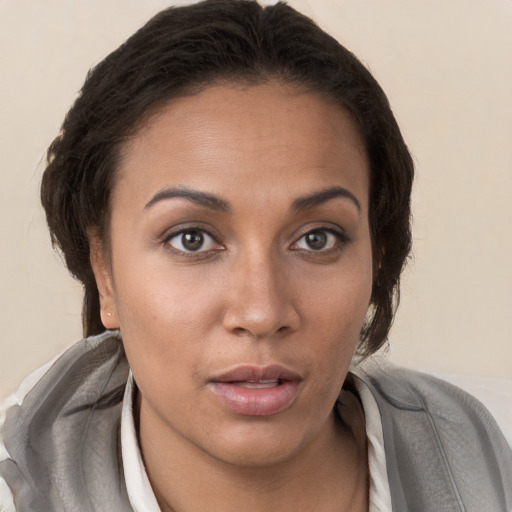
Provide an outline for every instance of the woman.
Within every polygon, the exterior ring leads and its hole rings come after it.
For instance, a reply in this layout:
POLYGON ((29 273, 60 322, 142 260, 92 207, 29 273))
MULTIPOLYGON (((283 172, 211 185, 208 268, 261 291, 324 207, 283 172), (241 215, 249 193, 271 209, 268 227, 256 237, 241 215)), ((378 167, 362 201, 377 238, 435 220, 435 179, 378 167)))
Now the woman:
POLYGON ((382 90, 356 58, 306 18, 283 4, 263 8, 253 1, 215 0, 162 12, 93 70, 50 149, 41 194, 52 238, 64 255, 69 270, 84 284, 84 339, 29 381, 6 413, 0 477, 10 510, 288 510, 357 511, 398 510, 509 510, 512 505, 512 465, 509 448, 489 413, 470 396, 434 378, 397 369, 348 372, 354 356, 366 358, 385 342, 397 303, 400 274, 410 249, 409 207, 413 164, 382 90))

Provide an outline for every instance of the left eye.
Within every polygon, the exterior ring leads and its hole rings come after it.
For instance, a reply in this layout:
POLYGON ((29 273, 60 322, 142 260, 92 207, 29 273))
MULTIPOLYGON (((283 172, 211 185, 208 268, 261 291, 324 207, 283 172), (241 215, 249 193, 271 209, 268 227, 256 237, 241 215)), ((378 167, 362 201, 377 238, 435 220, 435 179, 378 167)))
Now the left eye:
POLYGON ((196 229, 189 229, 180 232, 168 239, 167 243, 173 248, 183 252, 202 252, 212 250, 218 245, 211 235, 202 230, 196 229))
POLYGON ((305 234, 294 244, 294 248, 297 249, 313 251, 320 251, 334 248, 338 240, 338 236, 334 233, 325 229, 316 229, 305 234))

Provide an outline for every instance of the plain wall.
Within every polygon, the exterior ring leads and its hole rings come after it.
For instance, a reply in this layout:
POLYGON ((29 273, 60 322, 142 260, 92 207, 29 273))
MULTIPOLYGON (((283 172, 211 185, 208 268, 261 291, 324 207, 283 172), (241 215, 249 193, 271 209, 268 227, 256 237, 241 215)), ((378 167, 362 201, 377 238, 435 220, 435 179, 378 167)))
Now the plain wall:
MULTIPOLYGON (((404 277, 401 307, 390 337, 390 356, 393 361, 430 371, 512 377, 512 346, 509 326, 512 308, 512 193, 512 145, 510 141, 512 122, 512 2, 508 0, 401 0, 293 0, 289 3, 311 16, 366 63, 386 92, 418 167, 414 193, 414 257, 404 277)), ((52 252, 37 194, 47 145, 52 141, 89 68, 103 58, 153 14, 170 3, 159 0, 0 0, 0 253, 0 327, 0 397, 15 387, 24 376, 81 337, 81 289, 68 275, 58 255, 52 252)))

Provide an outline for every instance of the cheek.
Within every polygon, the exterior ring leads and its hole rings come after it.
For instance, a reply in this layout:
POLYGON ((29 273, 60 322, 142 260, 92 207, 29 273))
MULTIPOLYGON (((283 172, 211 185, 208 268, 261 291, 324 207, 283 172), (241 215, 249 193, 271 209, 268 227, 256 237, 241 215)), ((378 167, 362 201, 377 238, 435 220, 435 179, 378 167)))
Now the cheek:
POLYGON ((327 329, 337 330, 341 333, 348 329, 354 328, 359 330, 368 308, 371 296, 373 282, 372 271, 372 260, 368 255, 368 251, 358 251, 351 260, 323 278, 321 285, 314 288, 315 292, 309 303, 311 308, 315 308, 321 324, 327 329))
POLYGON ((172 266, 158 250, 153 254, 142 253, 139 257, 137 254, 118 258, 114 271, 114 280, 116 284, 116 301, 120 317, 121 329, 133 328, 160 329, 171 326, 175 329, 197 328, 197 324, 205 323, 212 314, 216 303, 212 298, 220 283, 215 283, 215 273, 198 266, 192 268, 172 266))
POLYGON ((127 356, 134 372, 140 379, 153 377, 157 383, 167 381, 172 374, 179 380, 196 372, 208 342, 208 333, 212 331, 219 318, 219 302, 212 291, 220 289, 221 283, 213 284, 213 276, 202 277, 198 275, 199 271, 179 271, 155 259, 147 258, 139 263, 137 258, 124 259, 118 258, 114 272, 114 277, 116 284, 116 302, 121 332, 127 356))
POLYGON ((315 332, 311 335, 321 342, 325 353, 323 363, 329 367, 348 368, 355 350, 360 338, 360 333, 368 308, 371 296, 372 286, 372 274, 371 259, 363 256, 358 265, 351 266, 351 271, 334 273, 329 280, 324 281, 323 285, 308 302, 309 311, 306 316, 309 320, 310 329, 315 332))

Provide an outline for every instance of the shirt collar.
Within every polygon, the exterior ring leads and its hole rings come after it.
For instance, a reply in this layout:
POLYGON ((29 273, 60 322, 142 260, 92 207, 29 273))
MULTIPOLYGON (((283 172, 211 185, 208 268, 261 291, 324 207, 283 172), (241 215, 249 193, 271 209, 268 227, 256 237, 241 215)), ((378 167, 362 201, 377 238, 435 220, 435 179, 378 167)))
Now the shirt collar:
POLYGON ((145 469, 138 443, 134 423, 133 406, 136 388, 131 370, 130 370, 123 400, 122 414, 121 419, 121 445, 124 475, 129 499, 134 512, 161 512, 154 494, 145 469))

